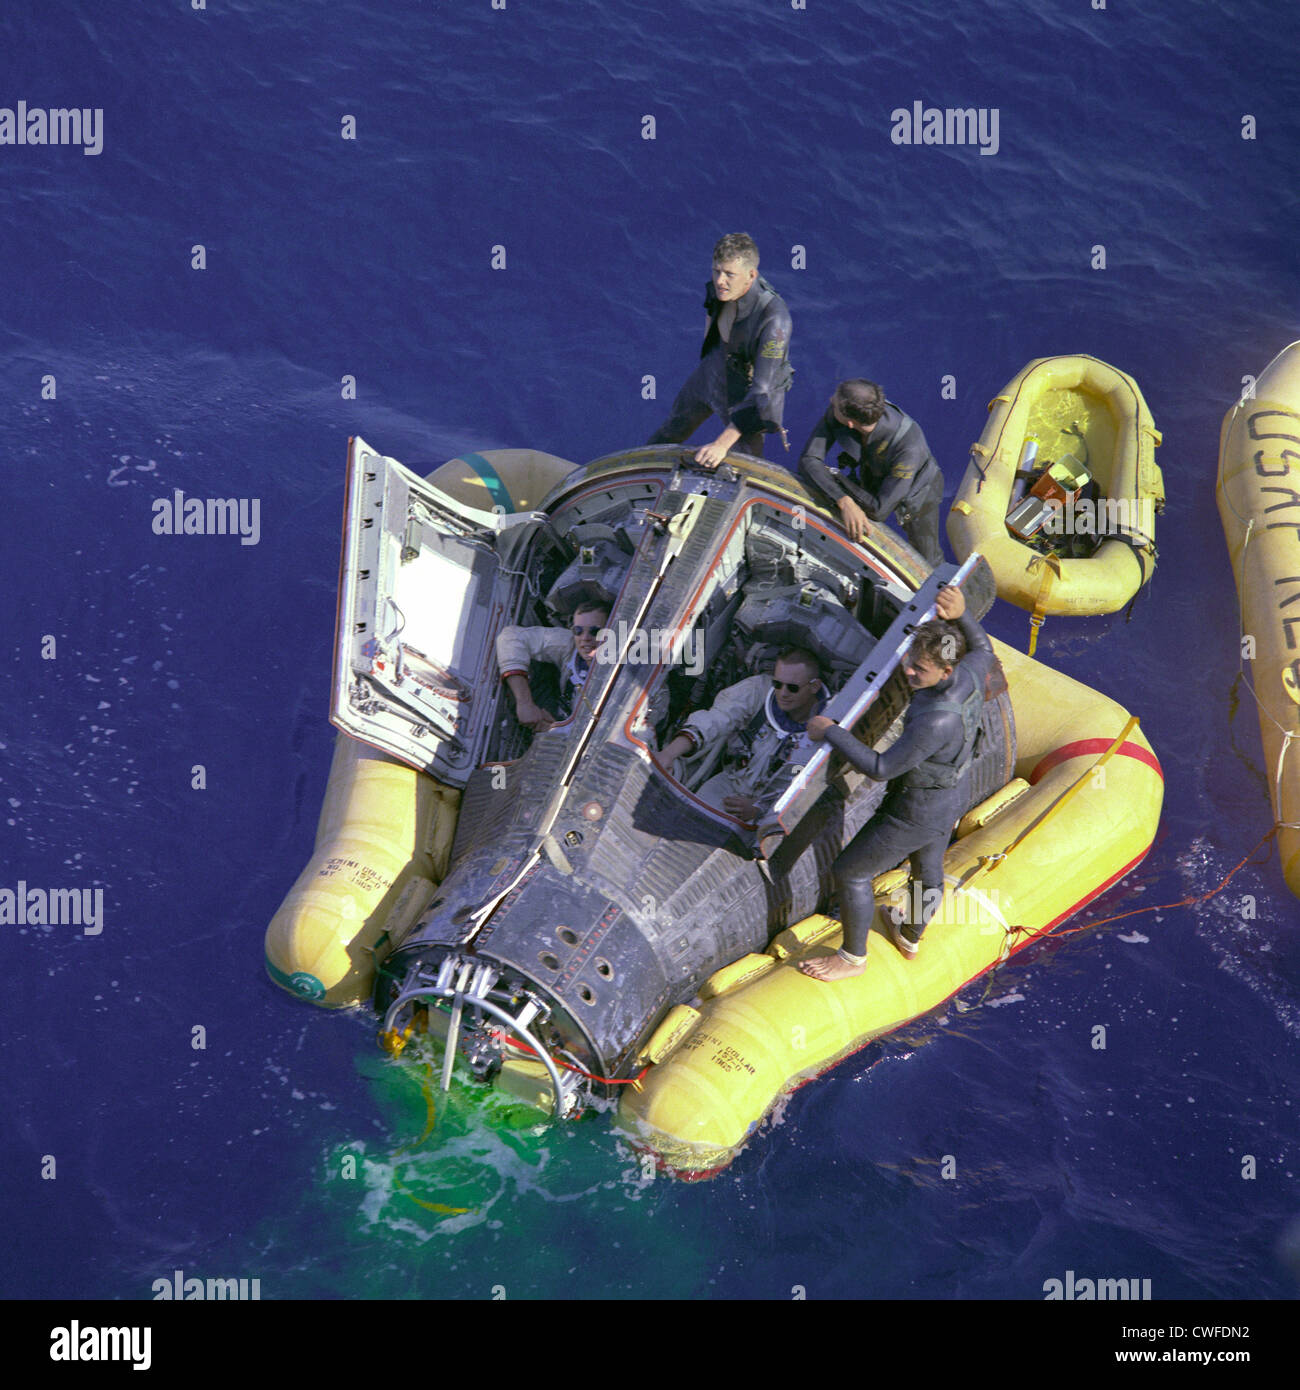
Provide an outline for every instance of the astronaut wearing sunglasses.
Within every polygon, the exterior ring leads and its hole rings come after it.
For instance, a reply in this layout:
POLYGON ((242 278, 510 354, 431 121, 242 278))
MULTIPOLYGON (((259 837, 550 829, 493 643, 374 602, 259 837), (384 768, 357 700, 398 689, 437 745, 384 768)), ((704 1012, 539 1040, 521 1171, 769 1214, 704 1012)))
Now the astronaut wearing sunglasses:
POLYGON ((609 613, 605 604, 584 601, 575 609, 568 628, 507 626, 497 637, 497 657, 500 674, 515 699, 516 715, 519 722, 536 732, 541 732, 568 718, 572 713, 576 697, 585 680, 600 642, 599 634, 608 623, 609 613), (548 663, 557 668, 559 677, 558 694, 549 709, 537 702, 530 681, 530 668, 534 662, 548 663))
POLYGON ((669 774, 676 759, 725 739, 722 771, 707 780, 693 795, 749 825, 756 823, 776 773, 805 742, 807 721, 825 706, 828 696, 817 657, 804 649, 790 648, 779 654, 772 674, 752 676, 720 691, 710 709, 694 711, 654 760, 669 774))

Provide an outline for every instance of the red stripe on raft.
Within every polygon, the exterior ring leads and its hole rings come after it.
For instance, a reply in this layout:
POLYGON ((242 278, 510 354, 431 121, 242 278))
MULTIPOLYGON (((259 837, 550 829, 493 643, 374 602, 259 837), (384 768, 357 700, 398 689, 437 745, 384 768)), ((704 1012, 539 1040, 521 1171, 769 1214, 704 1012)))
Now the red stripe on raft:
MULTIPOLYGON (((1036 765, 1028 779, 1031 785, 1036 784, 1048 772, 1063 762, 1080 756, 1100 755, 1110 748, 1114 739, 1093 738, 1076 741, 1062 746, 1049 753, 1036 765)), ((1151 767, 1163 782, 1163 771, 1153 752, 1136 744, 1127 742, 1115 751, 1117 755, 1130 757, 1151 767)))

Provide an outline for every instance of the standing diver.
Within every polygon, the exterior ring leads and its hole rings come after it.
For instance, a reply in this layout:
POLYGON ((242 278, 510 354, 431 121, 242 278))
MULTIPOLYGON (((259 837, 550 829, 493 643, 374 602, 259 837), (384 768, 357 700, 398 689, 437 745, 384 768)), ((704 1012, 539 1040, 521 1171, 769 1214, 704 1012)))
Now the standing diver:
POLYGON ((792 321, 784 301, 758 273, 759 255, 755 242, 746 233, 731 233, 721 238, 713 250, 713 275, 706 291, 705 306, 709 316, 700 361, 675 398, 670 416, 649 439, 648 444, 679 443, 687 438, 713 413, 726 423, 720 435, 695 451, 696 462, 715 467, 737 442, 743 451, 762 459, 765 433, 781 433, 785 393, 794 375, 787 359, 792 321))
POLYGON ((940 619, 918 627, 902 667, 912 693, 900 738, 882 754, 873 751, 823 714, 808 720, 807 734, 814 743, 825 739, 856 768, 874 780, 891 782, 880 809, 838 856, 832 868, 843 929, 843 945, 836 954, 802 962, 798 969, 814 978, 830 981, 861 974, 865 968, 869 933, 875 909, 873 878, 909 856, 912 875, 907 920, 886 916, 890 938, 905 957, 915 957, 924 928, 943 898, 943 859, 954 824, 967 807, 970 765, 989 678, 999 667, 990 642, 977 621, 968 614, 961 590, 943 585, 934 604, 940 619))

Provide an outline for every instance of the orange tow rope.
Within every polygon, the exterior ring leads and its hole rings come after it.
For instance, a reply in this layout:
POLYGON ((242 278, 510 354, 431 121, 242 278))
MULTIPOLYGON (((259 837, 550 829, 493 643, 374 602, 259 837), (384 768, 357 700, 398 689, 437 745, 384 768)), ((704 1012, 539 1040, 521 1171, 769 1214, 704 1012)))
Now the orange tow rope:
POLYGON ((1222 891, 1239 870, 1249 862, 1254 854, 1276 834, 1278 828, 1275 824, 1257 843, 1225 876, 1216 887, 1201 895, 1194 895, 1172 903, 1148 906, 1060 931, 1053 930, 1040 935, 1065 936, 1148 912, 1167 910, 1183 906, 1198 905, 1208 901, 1222 891))

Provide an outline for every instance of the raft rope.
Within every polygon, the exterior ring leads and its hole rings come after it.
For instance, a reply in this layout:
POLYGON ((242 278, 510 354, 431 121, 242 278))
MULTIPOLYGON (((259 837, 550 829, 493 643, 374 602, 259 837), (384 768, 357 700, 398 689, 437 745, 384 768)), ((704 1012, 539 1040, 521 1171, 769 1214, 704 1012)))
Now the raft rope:
MULTIPOLYGON (((977 496, 987 478, 987 468, 993 456, 992 452, 977 442, 970 447, 971 463, 980 478, 976 488, 977 496), (985 466, 981 467, 979 461, 981 455, 985 461, 985 466)), ((991 408, 993 403, 989 403, 991 408)))
MULTIPOLYGON (((1146 906, 1059 931, 1054 929, 1042 934, 1063 937, 1145 913, 1203 904, 1221 892, 1241 868, 1251 861, 1253 855, 1277 833, 1278 826, 1269 829, 1256 844, 1224 877, 1215 887, 1203 894, 1193 895, 1171 903, 1146 906)), ((1261 865, 1268 861, 1260 860, 1261 865)))
MULTIPOLYGON (((1185 906, 1198 906, 1208 901, 1224 890, 1229 882, 1264 844, 1278 832, 1274 825, 1224 877, 1215 887, 1203 894, 1190 896, 1174 902, 1140 907, 1129 911, 1066 928, 1052 927, 1033 936, 1038 940, 1048 937, 1062 938, 1150 912, 1166 911, 1185 906)), ((960 1012, 967 1012, 980 1007, 986 1002, 995 982, 998 970, 1010 956, 1012 939, 1019 933, 1031 934, 1026 927, 1021 926, 1008 928, 1001 954, 988 973, 984 987, 978 1000, 969 1005, 957 1005, 960 1012)), ((987 858, 1001 858, 1005 856, 987 856, 987 858)))
MULTIPOLYGON (((970 449, 971 463, 980 478, 976 488, 977 495, 981 492, 984 484, 988 479, 987 469, 1001 444, 1001 434, 999 434, 998 444, 992 449, 985 448, 978 440, 970 449), (978 460, 981 456, 986 462, 982 468, 978 460)), ((1000 394, 988 402, 987 409, 990 413, 998 403, 1012 404, 1012 398, 1004 394, 1000 394)))
MULTIPOLYGON (((1040 940, 1046 937, 1064 937, 1139 915, 1206 903, 1222 891, 1236 874, 1280 828, 1276 823, 1225 876, 1216 886, 1204 894, 1192 895, 1176 902, 1146 906, 1069 928, 1052 927, 1037 933, 1022 925, 1012 926, 1003 921, 1005 936, 999 957, 992 967, 980 999, 969 1008, 979 1007, 987 998, 998 970, 1011 954, 1013 940, 1022 934, 1040 940)), ((990 873, 1006 860, 1015 848, 1056 814, 1092 774, 1120 749, 1139 722, 1137 716, 1131 716, 1121 732, 1100 757, 1040 816, 1023 830, 1002 852, 981 856, 975 869, 957 887, 966 889, 979 875, 990 873)))

